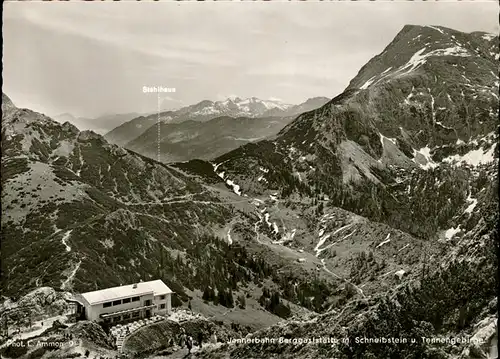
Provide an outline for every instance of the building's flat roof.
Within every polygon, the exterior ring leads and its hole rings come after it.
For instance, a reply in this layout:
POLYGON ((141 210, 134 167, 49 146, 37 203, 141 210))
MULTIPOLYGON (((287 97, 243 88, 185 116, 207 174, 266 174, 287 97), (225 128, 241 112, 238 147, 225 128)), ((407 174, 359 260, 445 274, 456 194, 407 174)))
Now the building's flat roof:
POLYGON ((121 299, 131 297, 149 294, 153 294, 155 296, 173 293, 163 282, 162 280, 155 280, 153 281, 137 283, 137 287, 133 288, 133 284, 114 287, 91 292, 83 293, 81 295, 88 303, 92 305, 121 299))

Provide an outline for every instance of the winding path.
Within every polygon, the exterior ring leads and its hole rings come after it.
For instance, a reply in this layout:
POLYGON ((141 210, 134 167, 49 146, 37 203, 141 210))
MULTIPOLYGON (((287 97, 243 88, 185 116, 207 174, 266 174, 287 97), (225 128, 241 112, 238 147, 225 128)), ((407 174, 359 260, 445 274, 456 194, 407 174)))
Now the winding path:
POLYGON ((366 297, 361 288, 356 285, 350 281, 336 274, 327 268, 324 259, 321 259, 321 262, 323 266, 323 269, 328 273, 343 281, 352 285, 359 293, 362 297, 366 299, 366 297))

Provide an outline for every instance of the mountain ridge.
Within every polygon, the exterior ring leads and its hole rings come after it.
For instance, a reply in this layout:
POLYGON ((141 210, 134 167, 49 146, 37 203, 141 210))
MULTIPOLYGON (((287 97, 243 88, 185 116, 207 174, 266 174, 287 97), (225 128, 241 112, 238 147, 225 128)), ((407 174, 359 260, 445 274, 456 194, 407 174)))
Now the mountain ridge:
POLYGON ((271 137, 294 118, 292 117, 261 117, 255 118, 222 116, 203 122, 188 120, 178 123, 161 122, 160 129, 156 124, 124 146, 129 149, 135 151, 151 158, 157 158, 159 144, 161 162, 181 162, 196 159, 210 160, 245 144, 271 137), (158 144, 158 132, 160 136, 160 143, 158 144))
MULTIPOLYGON (((270 147, 283 154, 283 166, 293 166, 288 171, 300 175, 302 183, 310 176, 317 185, 319 178, 315 173, 322 175, 327 171, 338 176, 342 172, 342 182, 332 188, 351 186, 365 182, 366 178, 377 186, 386 182, 381 188, 388 184, 383 178, 389 179, 396 171, 428 170, 437 166, 439 161, 452 162, 467 152, 485 154, 484 163, 492 163, 498 151, 492 143, 496 127, 498 95, 495 90, 498 86, 498 76, 492 71, 497 67, 489 58, 478 62, 486 68, 476 70, 479 76, 473 79, 463 79, 448 86, 446 93, 439 89, 442 83, 418 70, 402 79, 395 77, 384 82, 375 83, 361 90, 367 67, 363 68, 345 92, 317 110, 302 114, 280 131, 270 147), (450 123, 454 117, 470 116, 461 122, 450 123), (319 171, 318 166, 329 166, 319 171), (325 158, 330 158, 330 163, 326 163, 325 158), (441 110, 444 103, 449 106, 441 110)), ((442 62, 455 61, 458 56, 444 55, 434 59, 433 68, 442 70, 442 62)), ((216 159, 216 163, 224 162, 220 169, 230 171, 231 153, 216 159)), ((451 76, 462 78, 455 70, 444 70, 444 76, 451 80, 451 76)), ((235 150, 234 156, 241 162, 240 152, 253 153, 253 148, 235 150)), ((398 35, 393 45, 398 43, 397 39, 407 35, 409 27, 398 35)), ((469 57, 458 57, 461 61, 466 60, 475 63, 479 53, 471 61, 469 57)), ((276 167, 279 163, 263 164, 268 168, 276 167)), ((474 67, 467 74, 474 77, 474 67)), ((438 30, 424 28, 430 31, 441 34, 438 30)), ((327 187, 326 178, 321 182, 327 187)), ((245 172, 245 177, 249 176, 251 172, 245 172)))
POLYGON ((60 123, 69 122, 76 126, 78 128, 82 130, 92 130, 99 133, 103 135, 120 125, 133 119, 141 116, 140 114, 135 112, 120 114, 108 114, 100 116, 94 118, 80 117, 75 117, 70 113, 66 112, 53 116, 53 119, 60 123))
POLYGON ((322 97, 317 97, 306 100, 303 104, 293 105, 283 104, 277 101, 272 101, 260 100, 254 97, 243 99, 237 97, 233 99, 227 99, 223 101, 216 101, 204 100, 196 104, 184 107, 175 111, 166 111, 159 114, 152 114, 148 116, 142 116, 125 123, 109 132, 104 136, 110 141, 116 144, 123 146, 135 139, 146 131, 157 122, 163 122, 174 123, 189 120, 204 122, 220 116, 257 118, 258 117, 288 117, 293 116, 299 113, 305 108, 315 107, 321 105, 329 99, 322 97))

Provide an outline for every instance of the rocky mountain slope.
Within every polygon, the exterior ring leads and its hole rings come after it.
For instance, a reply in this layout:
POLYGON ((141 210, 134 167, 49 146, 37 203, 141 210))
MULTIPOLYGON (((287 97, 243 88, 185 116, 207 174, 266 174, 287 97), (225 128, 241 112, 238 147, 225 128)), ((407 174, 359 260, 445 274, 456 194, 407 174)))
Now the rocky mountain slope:
MULTIPOLYGON (((498 285, 496 249, 498 210, 497 194, 498 188, 498 36, 482 33, 467 34, 443 27, 405 26, 389 45, 362 68, 343 93, 321 108, 301 115, 281 131, 274 140, 248 144, 214 160, 213 167, 216 174, 239 185, 241 193, 249 195, 266 192, 286 203, 288 198, 312 198, 317 210, 328 213, 320 221, 319 239, 313 251, 324 262, 333 266, 340 253, 345 253, 345 241, 361 249, 367 241, 355 243, 355 215, 388 225, 392 232, 372 243, 373 254, 388 245, 393 247, 396 258, 406 251, 413 251, 417 240, 406 243, 399 237, 394 244, 394 230, 419 238, 427 245, 408 268, 404 268, 404 259, 399 259, 395 267, 380 276, 395 276, 401 279, 400 283, 372 293, 371 298, 359 296, 343 306, 320 315, 279 324, 253 334, 250 338, 301 338, 335 337, 339 343, 248 343, 233 344, 214 352, 207 352, 204 357, 232 357, 304 358, 321 357, 350 358, 456 358, 485 357, 496 351, 496 308, 495 289, 498 285), (363 338, 408 338, 416 342, 380 344, 359 342, 363 338), (352 213, 350 220, 338 220, 339 207, 352 213)), ((374 267, 364 254, 351 262, 350 280, 364 292, 374 267)), ((195 161, 181 165, 193 173, 212 178, 201 163, 195 161)), ((272 228, 273 216, 262 219, 272 228)))
MULTIPOLYGON (((287 122, 286 118, 298 115, 303 112, 311 110, 321 106, 330 99, 322 97, 312 98, 301 104, 297 105, 284 104, 278 101, 262 100, 254 97, 246 99, 237 98, 230 98, 224 101, 212 101, 206 100, 196 104, 179 109, 175 111, 168 111, 157 114, 139 117, 121 125, 106 134, 105 138, 112 143, 123 146, 135 139, 158 122, 173 123, 178 123, 189 120, 203 122, 219 117, 239 117, 252 118, 283 117, 283 127, 287 122)), ((274 130, 269 132, 268 135, 275 134, 274 130)), ((259 137, 256 135, 251 136, 251 138, 259 137)), ((274 128, 274 124, 270 127, 274 128)))
MULTIPOLYGON (((230 209, 218 208, 217 199, 197 183, 181 173, 107 143, 101 136, 89 131, 80 132, 69 123, 60 124, 43 115, 24 109, 18 109, 6 101, 2 122, 2 198, 5 210, 2 215, 3 252, 11 259, 2 263, 6 268, 3 289, 6 293, 18 293, 30 287, 45 285, 61 288, 91 289, 105 285, 133 282, 135 277, 153 275, 159 259, 155 253, 169 242, 170 249, 185 248, 185 242, 189 242, 197 216, 203 215, 207 223, 224 223, 223 215, 230 209), (177 204, 183 208, 175 213, 166 209, 177 204), (104 273, 89 282, 89 274, 98 272, 104 273), (123 258, 123 263, 116 263, 111 258, 123 258), (160 203, 152 208, 143 209, 151 203, 160 203), (169 239, 162 243, 157 238, 169 239), (115 268, 111 274, 108 265, 115 268)), ((202 228, 193 230, 204 232, 202 228)))
POLYGON ((303 103, 296 105, 291 106, 285 109, 276 108, 268 110, 263 114, 266 116, 296 116, 303 113, 316 109, 322 106, 326 103, 332 99, 325 97, 314 97, 308 99, 303 103))
POLYGON ((496 136, 498 112, 498 76, 495 56, 490 53, 496 40, 488 34, 465 34, 445 28, 406 26, 386 49, 363 67, 345 91, 323 107, 301 115, 281 131, 275 140, 249 144, 216 159, 219 170, 229 175, 248 193, 258 192, 265 188, 287 194, 294 192, 327 195, 332 206, 338 206, 421 237, 432 236, 437 232, 455 228, 456 207, 466 209, 475 199, 486 179, 495 171, 492 165, 497 157, 496 136), (261 174, 259 167, 270 169, 266 174, 261 174))

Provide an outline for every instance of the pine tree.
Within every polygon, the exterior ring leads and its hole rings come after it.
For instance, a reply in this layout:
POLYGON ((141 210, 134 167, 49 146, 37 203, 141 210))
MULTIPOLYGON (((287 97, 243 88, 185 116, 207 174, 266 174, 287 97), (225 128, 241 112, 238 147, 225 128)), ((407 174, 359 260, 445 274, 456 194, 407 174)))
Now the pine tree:
POLYGON ((238 298, 239 303, 239 307, 242 309, 245 309, 246 307, 246 300, 244 295, 240 295, 238 298))
POLYGON ((210 292, 208 287, 205 287, 202 297, 202 299, 208 301, 210 297, 210 292))
POLYGON ((228 298, 228 307, 233 308, 234 306, 234 300, 231 288, 227 294, 228 298))
POLYGON ((221 306, 229 307, 229 303, 228 294, 225 290, 220 290, 218 294, 219 304, 223 305, 221 306))
POLYGON ((263 292, 262 296, 265 298, 269 297, 269 291, 266 286, 263 290, 263 292))
POLYGON ((279 305, 280 301, 279 293, 278 292, 274 292, 271 296, 271 300, 270 305, 271 311, 272 311, 279 305))

